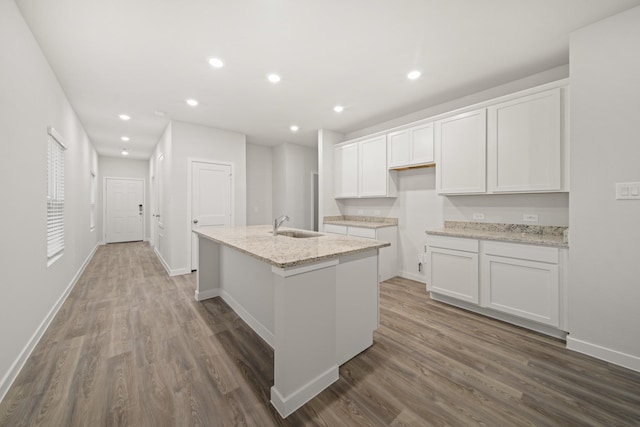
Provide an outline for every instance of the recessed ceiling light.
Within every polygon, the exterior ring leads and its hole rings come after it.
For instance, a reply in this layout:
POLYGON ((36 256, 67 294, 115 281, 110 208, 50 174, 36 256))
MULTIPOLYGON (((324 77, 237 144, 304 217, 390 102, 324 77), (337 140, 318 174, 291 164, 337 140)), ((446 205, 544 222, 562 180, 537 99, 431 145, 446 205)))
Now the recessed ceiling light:
POLYGON ((340 105, 336 105, 333 109, 336 113, 340 113, 344 111, 344 107, 340 105))
POLYGON ((123 136, 122 135, 121 140, 126 142, 130 140, 131 139, 127 136, 123 136))
POLYGON ((186 99, 186 101, 185 102, 190 106, 194 107, 198 105, 199 104, 197 100, 195 99, 186 99))
POLYGON ((209 63, 212 67, 217 68, 221 68, 224 66, 224 62, 218 58, 213 57, 215 58, 209 58, 209 63))
POLYGON ((300 128, 296 125, 292 125, 291 127, 290 125, 290 130, 293 132, 297 132, 299 129, 300 128))
POLYGON ((276 83, 280 82, 281 78, 279 75, 275 74, 269 74, 267 77, 267 78, 270 82, 275 84, 276 83))
POLYGON ((129 115, 125 114, 120 114, 118 117, 122 120, 126 121, 130 120, 131 117, 129 115))
POLYGON ((411 80, 415 80, 419 78, 421 76, 421 72, 417 70, 415 70, 408 73, 407 78, 411 80))
POLYGON ((122 149, 122 150, 121 154, 125 156, 127 156, 129 153, 127 149, 122 149))

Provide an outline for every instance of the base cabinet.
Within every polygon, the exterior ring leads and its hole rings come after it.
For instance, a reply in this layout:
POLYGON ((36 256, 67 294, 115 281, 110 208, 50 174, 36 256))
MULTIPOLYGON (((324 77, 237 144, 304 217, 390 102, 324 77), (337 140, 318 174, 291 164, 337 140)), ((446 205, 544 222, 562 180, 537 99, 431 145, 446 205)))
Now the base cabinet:
POLYGON ((427 264, 426 268, 427 278, 427 291, 434 292, 464 301, 477 304, 479 300, 478 273, 478 240, 435 238, 430 240, 427 250, 427 264))
POLYGON ((391 246, 379 249, 378 264, 378 269, 379 281, 387 280, 398 275, 398 247, 397 226, 376 228, 378 229, 330 224, 324 224, 324 232, 329 233, 347 235, 372 239, 383 241, 391 243, 391 246))
POLYGON ((514 254, 510 247, 514 245, 486 242, 481 261, 481 306, 489 308, 555 327, 559 327, 560 313, 560 290, 558 260, 558 248, 541 248, 537 247, 529 248, 523 245, 516 246, 520 253, 514 254), (545 249, 544 257, 539 257, 536 252, 545 249))
POLYGON ((567 249, 524 244, 486 241, 453 237, 429 236, 427 247, 427 290, 431 293, 465 303, 464 308, 472 309, 477 306, 479 312, 497 317, 545 333, 548 330, 539 330, 535 325, 541 325, 562 331, 566 330, 566 316, 563 280, 566 274, 567 249))

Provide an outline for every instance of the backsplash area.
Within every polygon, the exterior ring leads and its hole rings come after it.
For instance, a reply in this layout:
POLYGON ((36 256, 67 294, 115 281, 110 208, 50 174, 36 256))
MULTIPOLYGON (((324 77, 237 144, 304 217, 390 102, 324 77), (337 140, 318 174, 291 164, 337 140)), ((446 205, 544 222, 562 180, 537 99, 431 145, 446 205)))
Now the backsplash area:
POLYGON ((443 220, 448 221, 469 221, 493 223, 502 223, 536 225, 569 226, 569 193, 548 193, 546 194, 511 194, 499 195, 455 196, 443 197, 443 220))

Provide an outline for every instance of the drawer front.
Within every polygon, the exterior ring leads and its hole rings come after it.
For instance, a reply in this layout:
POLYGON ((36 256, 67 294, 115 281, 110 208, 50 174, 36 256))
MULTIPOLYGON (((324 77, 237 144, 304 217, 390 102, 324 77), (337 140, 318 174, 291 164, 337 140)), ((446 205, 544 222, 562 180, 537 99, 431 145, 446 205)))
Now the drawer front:
POLYGON ((342 225, 328 224, 324 224, 324 232, 329 233, 345 235, 347 235, 347 227, 342 225))
POLYGON ((542 262, 554 264, 558 264, 558 248, 523 244, 497 242, 489 241, 485 241, 483 244, 483 254, 497 256, 519 259, 542 262))
POLYGON ((479 250, 479 241, 476 239, 471 239, 452 237, 428 235, 427 240, 427 246, 433 247, 477 253, 479 250))
POLYGON ((348 234, 351 236, 367 238, 372 239, 376 239, 376 231, 377 230, 368 228, 352 227, 348 227, 348 234))

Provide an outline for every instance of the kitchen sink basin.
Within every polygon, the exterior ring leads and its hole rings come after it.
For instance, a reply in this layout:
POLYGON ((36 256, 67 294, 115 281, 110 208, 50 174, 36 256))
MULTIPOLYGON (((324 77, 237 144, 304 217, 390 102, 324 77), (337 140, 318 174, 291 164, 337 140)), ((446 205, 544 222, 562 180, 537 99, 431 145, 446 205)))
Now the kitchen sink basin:
POLYGON ((280 236, 282 236, 294 238, 307 238, 320 237, 324 235, 320 233, 309 232, 297 231, 290 231, 282 230, 284 231, 279 231, 276 233, 280 236))

